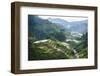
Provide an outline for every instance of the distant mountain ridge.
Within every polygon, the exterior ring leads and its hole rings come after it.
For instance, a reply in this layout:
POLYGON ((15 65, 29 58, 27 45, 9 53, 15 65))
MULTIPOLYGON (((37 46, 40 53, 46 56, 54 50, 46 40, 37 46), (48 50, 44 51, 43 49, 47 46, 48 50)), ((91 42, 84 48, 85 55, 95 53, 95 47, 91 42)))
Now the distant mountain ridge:
POLYGON ((53 18, 43 19, 40 17, 32 15, 29 15, 28 18, 28 26, 29 24, 28 28, 29 34, 27 34, 31 37, 35 37, 34 38, 39 40, 48 38, 52 37, 53 39, 56 38, 63 39, 57 36, 63 36, 63 38, 66 37, 70 37, 68 35, 72 34, 74 36, 82 36, 80 34, 86 33, 87 31, 88 24, 88 20, 77 21, 69 22, 63 19, 57 18, 53 18), (54 36, 56 37, 53 37, 54 36))
POLYGON ((53 23, 55 23, 60 26, 64 26, 63 27, 71 32, 75 32, 82 33, 87 32, 88 22, 88 20, 77 21, 69 22, 63 19, 55 18, 56 19, 51 18, 47 19, 53 23))
POLYGON ((57 23, 55 24, 62 26, 66 28, 69 28, 65 25, 67 25, 70 23, 67 21, 59 18, 51 19, 53 18, 49 18, 48 20, 53 23, 57 23))

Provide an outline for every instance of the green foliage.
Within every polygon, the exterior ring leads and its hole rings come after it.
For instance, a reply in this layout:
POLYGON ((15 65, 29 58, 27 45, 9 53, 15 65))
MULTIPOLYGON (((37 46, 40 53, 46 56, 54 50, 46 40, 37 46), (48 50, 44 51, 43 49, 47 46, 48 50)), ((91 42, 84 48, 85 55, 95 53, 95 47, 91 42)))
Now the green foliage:
POLYGON ((88 56, 88 48, 87 50, 88 44, 87 33, 83 34, 83 36, 81 38, 81 42, 80 43, 76 45, 75 49, 76 49, 78 53, 80 58, 87 58, 88 56))
POLYGON ((88 33, 84 33, 81 37, 80 39, 80 37, 76 37, 72 36, 70 32, 66 30, 62 27, 58 26, 58 25, 47 20, 40 19, 40 18, 36 16, 33 16, 28 19, 29 20, 28 23, 29 27, 28 28, 28 60, 41 60, 56 59, 68 59, 83 58, 87 58, 88 56, 88 51, 87 47, 88 47, 87 41, 88 43, 88 37, 87 39, 88 33), (65 41, 68 39, 72 39, 72 41, 65 41), (42 42, 40 41, 43 40, 48 40, 44 42, 42 42), (75 40, 79 41, 77 44, 74 40, 75 40), (78 57, 76 55, 77 53, 78 57), (73 51, 74 50, 76 51, 73 51))
POLYGON ((28 56, 29 56, 29 60, 40 60, 44 59, 42 60, 53 59, 68 59, 73 58, 73 53, 74 55, 73 51, 72 51, 65 46, 62 45, 60 41, 56 41, 58 42, 51 40, 46 41, 48 42, 42 43, 33 43, 30 50, 28 51, 30 52, 28 56))
POLYGON ((53 39, 56 39, 60 41, 64 41, 66 39, 66 36, 65 36, 65 31, 64 31, 64 28, 60 27, 56 24, 55 23, 51 23, 50 21, 41 19, 39 17, 32 16, 32 17, 30 15, 28 24, 29 23, 28 32, 29 32, 29 37, 33 36, 33 37, 36 37, 37 40, 42 40, 47 38, 53 38, 53 39), (32 22, 33 19, 33 22, 32 22), (30 17, 31 17, 31 18, 30 17), (31 20, 30 20, 31 19, 31 20))
POLYGON ((85 48, 83 49, 81 49, 79 53, 79 57, 82 58, 87 58, 88 56, 87 57, 88 53, 87 50, 89 49, 85 48))

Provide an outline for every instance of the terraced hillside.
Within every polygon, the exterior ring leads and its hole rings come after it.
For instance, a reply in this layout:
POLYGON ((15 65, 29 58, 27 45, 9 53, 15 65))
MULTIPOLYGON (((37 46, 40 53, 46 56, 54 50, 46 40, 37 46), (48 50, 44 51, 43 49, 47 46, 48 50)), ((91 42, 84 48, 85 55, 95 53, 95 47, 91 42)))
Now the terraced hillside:
MULTIPOLYGON (((61 23, 60 25, 57 23, 53 23, 46 19, 38 18, 40 17, 36 16, 29 15, 28 24, 29 28, 28 26, 28 60, 43 60, 60 59, 70 59, 87 58, 88 56, 88 52, 87 45, 88 47, 87 41, 88 43, 88 37, 87 39, 88 34, 87 31, 86 32, 84 31, 83 33, 83 29, 84 30, 87 30, 85 26, 85 29, 83 28, 82 32, 80 33, 81 32, 76 32, 72 31, 72 33, 67 27, 65 28, 66 27, 62 27, 66 25, 61 26, 61 23)), ((81 21, 84 25, 87 26, 85 25, 87 24, 81 21)), ((78 23, 75 25, 79 24, 78 25, 81 23, 75 22, 78 23)), ((74 24, 73 26, 75 27, 74 24)))

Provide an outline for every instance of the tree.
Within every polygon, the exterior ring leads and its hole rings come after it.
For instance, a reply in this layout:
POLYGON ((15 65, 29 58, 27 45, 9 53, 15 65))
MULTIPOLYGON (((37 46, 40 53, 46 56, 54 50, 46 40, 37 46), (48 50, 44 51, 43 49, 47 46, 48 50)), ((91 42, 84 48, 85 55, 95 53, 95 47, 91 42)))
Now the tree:
POLYGON ((65 41, 66 40, 66 36, 65 36, 64 32, 57 32, 55 36, 56 39, 60 41, 65 41))

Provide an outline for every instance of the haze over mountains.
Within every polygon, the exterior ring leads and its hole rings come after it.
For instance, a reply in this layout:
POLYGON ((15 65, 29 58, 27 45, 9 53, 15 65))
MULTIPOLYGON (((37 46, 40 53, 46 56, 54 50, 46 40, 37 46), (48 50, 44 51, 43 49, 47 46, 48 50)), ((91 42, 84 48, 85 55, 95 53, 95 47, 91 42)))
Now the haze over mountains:
POLYGON ((83 33, 87 32, 88 22, 88 20, 77 21, 69 22, 63 19, 55 18, 56 19, 49 18, 48 20, 52 22, 52 23, 56 23, 58 25, 63 27, 71 32, 74 32, 83 33))
MULTIPOLYGON (((49 27, 56 27, 61 29, 62 28, 70 32, 84 33, 85 33, 89 30, 87 29, 88 27, 88 20, 84 20, 76 21, 69 22, 66 20, 58 18, 54 18, 42 19, 41 17, 35 16, 31 16, 29 21, 29 25, 33 25, 33 23, 35 27, 35 24, 54 24, 50 26, 46 26, 49 27), (56 26, 53 26, 54 25, 56 26)), ((43 26, 47 27, 44 25, 43 25, 43 26)))

